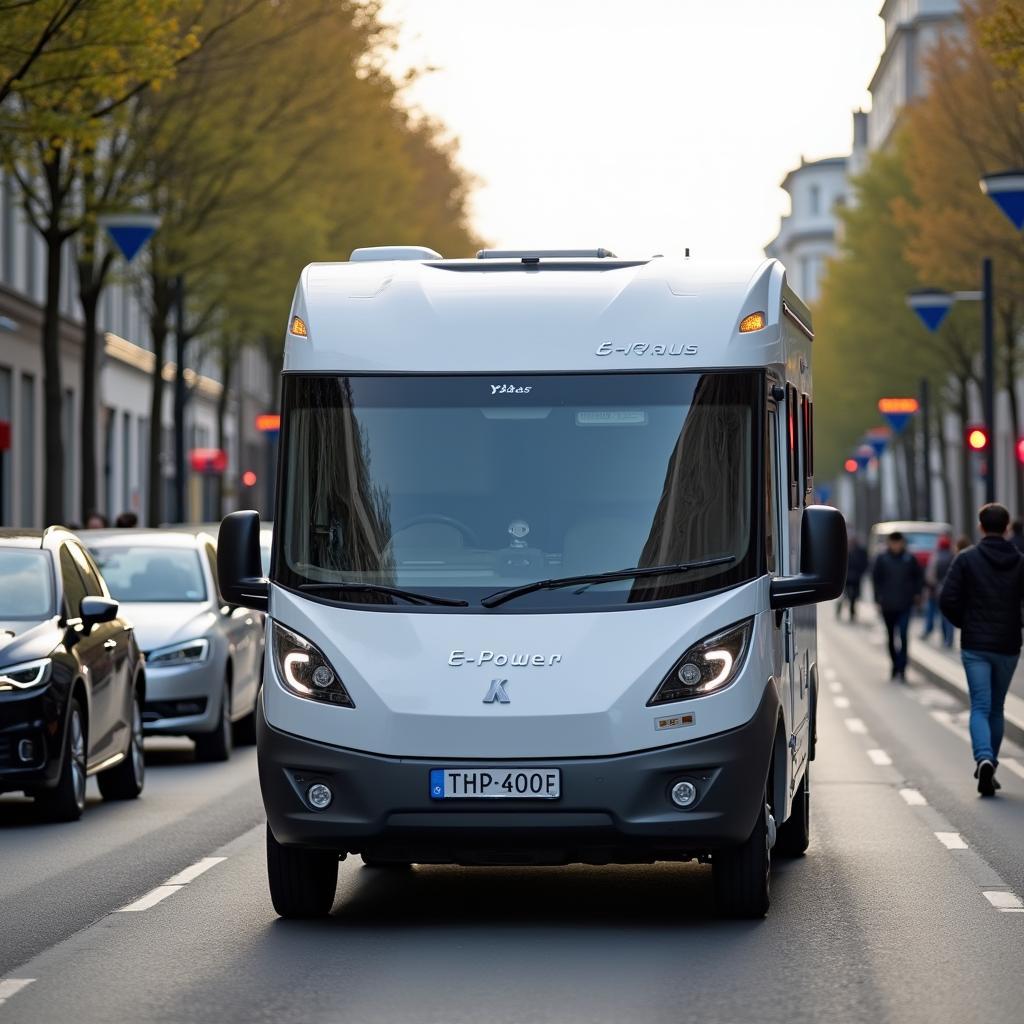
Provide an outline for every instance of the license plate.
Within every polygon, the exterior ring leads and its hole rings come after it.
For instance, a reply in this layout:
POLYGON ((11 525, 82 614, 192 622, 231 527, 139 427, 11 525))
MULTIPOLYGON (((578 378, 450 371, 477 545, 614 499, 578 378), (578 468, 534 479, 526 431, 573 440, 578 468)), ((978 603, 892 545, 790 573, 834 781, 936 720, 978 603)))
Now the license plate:
POLYGON ((560 798, 560 769, 522 769, 484 768, 471 770, 457 769, 435 769, 430 771, 430 797, 435 800, 456 798, 465 799, 479 798, 556 799, 560 798))

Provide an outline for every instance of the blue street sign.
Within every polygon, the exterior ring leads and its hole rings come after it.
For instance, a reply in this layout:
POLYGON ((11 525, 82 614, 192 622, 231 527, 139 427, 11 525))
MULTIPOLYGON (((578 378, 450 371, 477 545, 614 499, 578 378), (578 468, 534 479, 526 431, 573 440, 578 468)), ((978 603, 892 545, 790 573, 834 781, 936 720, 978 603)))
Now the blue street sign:
POLYGON ((882 414, 892 430, 894 434, 900 434, 906 427, 914 413, 906 412, 888 412, 882 414))
POLYGON ((854 453, 853 457, 861 470, 867 467, 874 457, 874 451, 869 445, 861 445, 854 453))
POLYGON ((864 442, 874 450, 875 457, 880 457, 885 450, 888 444, 888 438, 884 436, 874 435, 866 438, 864 442))
POLYGON ((1024 225, 1024 170, 1012 170, 984 176, 980 181, 981 190, 992 199, 1019 231, 1024 225))
POLYGON ((908 294, 906 300, 907 304, 917 315, 926 328, 931 332, 937 331, 953 306, 955 299, 950 293, 935 289, 927 289, 912 292, 908 294))
POLYGON ((831 486, 827 485, 819 485, 817 488, 817 498, 820 504, 828 504, 831 496, 831 486))
POLYGON ((160 225, 161 219, 158 215, 143 213, 104 214, 99 221, 126 261, 130 263, 154 233, 160 225))

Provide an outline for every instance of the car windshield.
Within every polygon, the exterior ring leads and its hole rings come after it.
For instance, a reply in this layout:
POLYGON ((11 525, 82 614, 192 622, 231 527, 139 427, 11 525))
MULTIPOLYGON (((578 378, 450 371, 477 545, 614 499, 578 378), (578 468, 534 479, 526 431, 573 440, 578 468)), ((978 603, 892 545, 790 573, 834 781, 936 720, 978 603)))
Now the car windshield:
POLYGON ((755 537, 761 378, 760 373, 642 373, 524 376, 286 376, 284 478, 276 582, 323 598, 382 607, 400 599, 379 593, 308 588, 308 584, 370 582, 468 602, 471 608, 494 591, 557 577, 586 575, 628 568, 719 560, 688 572, 538 591, 501 606, 501 610, 579 609, 685 597, 733 585, 756 575, 759 557, 755 537))
POLYGON ((90 549, 114 599, 125 602, 200 602, 206 599, 206 589, 200 565, 198 552, 193 549, 138 545, 122 546, 100 546, 90 549))
POLYGON ((40 550, 12 548, 0 548, 0 620, 20 620, 43 619, 53 614, 53 578, 50 554, 40 550))

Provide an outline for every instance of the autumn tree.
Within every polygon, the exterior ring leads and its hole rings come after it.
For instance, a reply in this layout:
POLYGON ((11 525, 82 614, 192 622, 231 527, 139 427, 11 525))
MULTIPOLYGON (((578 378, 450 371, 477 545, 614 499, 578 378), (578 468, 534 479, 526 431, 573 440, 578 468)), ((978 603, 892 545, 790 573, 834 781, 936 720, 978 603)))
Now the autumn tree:
MULTIPOLYGON (((59 303, 63 246, 83 225, 80 193, 82 162, 93 158, 108 127, 137 96, 172 77, 178 65, 198 46, 186 3, 179 8, 185 19, 169 15, 162 0, 85 0, 57 24, 31 62, 8 73, 11 85, 0 107, 0 154, 6 171, 17 182, 28 221, 43 239, 46 253, 46 291, 43 312, 42 342, 45 407, 50 411, 44 422, 44 516, 48 523, 64 519, 63 470, 64 454, 59 411, 63 404, 59 347, 59 303)), ((38 7, 31 3, 4 16, 4 26, 38 7)))
MULTIPOLYGON (((1024 246, 1018 233, 978 186, 983 174, 1024 166, 1024 78, 1003 73, 993 52, 990 16, 996 8, 1006 17, 1020 15, 1021 4, 997 4, 988 1, 964 4, 964 32, 944 34, 927 59, 930 92, 906 112, 905 169, 914 201, 899 200, 895 209, 898 226, 907 233, 903 253, 921 281, 950 290, 980 288, 982 258, 992 257, 994 265, 999 385, 1005 389, 1013 439, 1021 436, 1022 418, 1018 397, 1020 338, 1024 323, 1024 246)), ((1016 471, 1012 489, 1002 496, 1018 510, 1024 509, 1024 480, 1018 460, 1012 460, 1016 471)), ((980 309, 973 309, 974 331, 980 333, 980 309)))

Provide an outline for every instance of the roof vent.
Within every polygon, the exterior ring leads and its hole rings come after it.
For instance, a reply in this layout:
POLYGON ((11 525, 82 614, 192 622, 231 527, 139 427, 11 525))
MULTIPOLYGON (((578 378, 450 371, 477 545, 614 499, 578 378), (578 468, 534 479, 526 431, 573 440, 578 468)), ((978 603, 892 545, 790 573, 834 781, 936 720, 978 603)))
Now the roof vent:
POLYGON ((599 248, 595 249, 533 250, 490 250, 486 249, 478 251, 477 259, 521 260, 525 262, 536 262, 542 259, 565 259, 616 258, 615 253, 607 249, 599 248))
POLYGON ((377 246, 356 248, 351 254, 350 262, 388 261, 407 260, 413 261, 436 260, 444 259, 439 253, 427 247, 421 246, 377 246))

